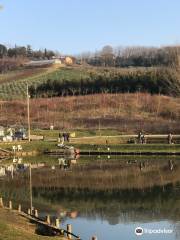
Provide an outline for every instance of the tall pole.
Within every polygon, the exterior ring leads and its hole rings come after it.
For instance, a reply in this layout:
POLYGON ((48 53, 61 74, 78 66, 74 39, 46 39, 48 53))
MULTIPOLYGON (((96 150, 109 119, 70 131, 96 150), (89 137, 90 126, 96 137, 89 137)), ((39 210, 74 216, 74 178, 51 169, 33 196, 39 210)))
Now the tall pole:
POLYGON ((30 143, 30 112, 29 99, 30 98, 29 93, 29 88, 27 83, 27 116, 28 120, 27 118, 28 122, 28 140, 30 143))
POLYGON ((30 205, 31 215, 32 213, 32 208, 33 210, 32 201, 32 175, 31 166, 31 162, 29 165, 29 173, 30 187, 29 185, 30 189, 30 205))
POLYGON ((101 136, 101 126, 100 117, 99 120, 99 136, 101 136))

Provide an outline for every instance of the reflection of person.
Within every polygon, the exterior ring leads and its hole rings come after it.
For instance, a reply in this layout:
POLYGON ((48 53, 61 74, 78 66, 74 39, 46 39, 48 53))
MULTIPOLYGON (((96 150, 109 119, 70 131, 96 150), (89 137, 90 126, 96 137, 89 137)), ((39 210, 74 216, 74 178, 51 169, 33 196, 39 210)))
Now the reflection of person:
POLYGON ((145 162, 143 162, 141 161, 139 165, 140 172, 141 170, 142 172, 143 168, 145 168, 145 162))
POLYGON ((173 160, 169 160, 168 165, 169 163, 169 169, 172 171, 174 168, 174 164, 173 160))

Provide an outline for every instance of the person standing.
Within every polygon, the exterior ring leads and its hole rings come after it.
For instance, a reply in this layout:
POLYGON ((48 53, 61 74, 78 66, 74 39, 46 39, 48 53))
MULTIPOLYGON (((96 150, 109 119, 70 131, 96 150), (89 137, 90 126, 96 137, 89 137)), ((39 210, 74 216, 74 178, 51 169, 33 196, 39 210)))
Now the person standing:
POLYGON ((168 138, 168 144, 172 144, 172 139, 173 137, 171 133, 169 133, 168 136, 167 140, 168 138))

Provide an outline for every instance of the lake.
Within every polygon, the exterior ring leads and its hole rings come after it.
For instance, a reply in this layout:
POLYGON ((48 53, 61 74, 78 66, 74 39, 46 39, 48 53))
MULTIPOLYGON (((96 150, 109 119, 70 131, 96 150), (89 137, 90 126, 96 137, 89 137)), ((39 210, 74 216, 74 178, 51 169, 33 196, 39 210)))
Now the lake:
POLYGON ((109 158, 106 156, 83 157, 78 159, 71 159, 53 158, 45 156, 39 156, 39 157, 22 159, 12 167, 12 160, 1 163, 1 168, 6 167, 5 175, 0 177, 0 189, 1 193, 6 200, 13 199, 15 206, 20 202, 25 211, 29 206, 29 168, 26 163, 31 162, 33 199, 33 206, 38 209, 40 213, 40 217, 44 217, 49 213, 53 220, 58 217, 61 221, 61 226, 65 227, 68 223, 72 224, 73 232, 81 237, 81 239, 90 239, 93 235, 97 236, 98 240, 121 239, 131 240, 135 239, 150 240, 156 239, 171 240, 180 239, 180 157, 150 156, 144 157, 140 156, 118 157, 109 158), (136 231, 143 235, 138 236, 134 233, 137 227, 142 228, 136 231))

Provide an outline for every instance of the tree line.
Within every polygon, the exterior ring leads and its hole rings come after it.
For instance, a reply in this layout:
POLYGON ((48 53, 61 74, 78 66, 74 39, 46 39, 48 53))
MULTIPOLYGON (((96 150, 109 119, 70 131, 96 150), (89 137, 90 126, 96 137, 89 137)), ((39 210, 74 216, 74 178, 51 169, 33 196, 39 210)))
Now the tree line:
MULTIPOLYGON (((114 48, 110 45, 106 45, 99 51, 93 52, 95 53, 90 52, 86 52, 76 56, 77 61, 76 62, 80 64, 85 63, 93 66, 110 67, 148 67, 159 66, 178 67, 180 64, 180 46, 155 47, 118 47, 114 48)), ((8 47, 0 43, 0 65, 1 67, 1 62, 3 58, 9 59, 16 58, 39 60, 46 59, 50 59, 54 56, 60 55, 59 53, 54 51, 45 49, 33 50, 30 45, 24 46, 16 46, 8 48, 8 47)))
POLYGON ((37 86, 36 88, 33 86, 30 87, 30 93, 32 97, 43 97, 66 96, 85 95, 89 94, 104 93, 123 93, 130 92, 128 93, 141 92, 147 92, 153 94, 161 94, 175 96, 180 96, 180 85, 179 74, 174 69, 170 68, 160 67, 162 68, 152 68, 140 70, 129 71, 125 72, 108 70, 107 69, 102 73, 90 73, 89 77, 83 78, 79 80, 66 80, 62 79, 56 80, 52 79, 48 79, 48 81, 37 86))
POLYGON ((13 57, 17 58, 18 57, 42 59, 50 59, 51 57, 56 55, 56 53, 55 52, 51 50, 47 50, 46 48, 42 50, 41 49, 37 50, 33 50, 31 46, 30 45, 24 46, 19 46, 15 45, 14 47, 8 48, 5 45, 1 44, 0 45, 0 58, 8 57, 12 58, 13 57))
POLYGON ((24 46, 19 46, 15 45, 14 47, 8 48, 5 45, 1 44, 0 45, 0 73, 3 73, 8 71, 9 70, 13 70, 20 66, 22 66, 25 61, 30 60, 37 60, 50 59, 57 54, 57 53, 51 50, 47 50, 46 48, 42 50, 41 49, 37 50, 33 50, 31 46, 30 45, 24 46))
POLYGON ((103 49, 94 53, 88 52, 80 54, 82 55, 77 56, 79 60, 85 63, 87 63, 94 66, 100 66, 107 67, 105 66, 114 67, 142 67, 163 66, 167 66, 174 67, 179 66, 180 50, 180 46, 160 47, 161 48, 153 47, 122 47, 112 48, 112 47, 108 45, 101 48, 103 49))

